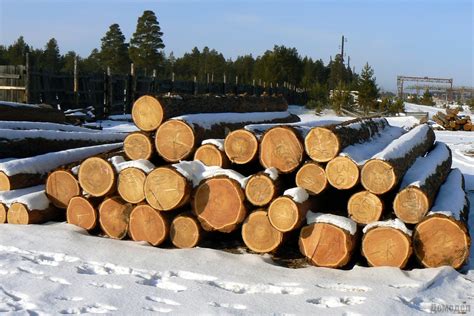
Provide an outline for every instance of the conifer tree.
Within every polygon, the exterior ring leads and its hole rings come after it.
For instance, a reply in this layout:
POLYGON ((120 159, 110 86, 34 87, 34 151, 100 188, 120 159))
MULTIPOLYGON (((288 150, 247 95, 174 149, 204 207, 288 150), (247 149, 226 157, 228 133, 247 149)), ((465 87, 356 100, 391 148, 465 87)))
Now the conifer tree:
POLYGON ((358 98, 359 106, 363 109, 365 113, 368 113, 369 111, 377 108, 377 99, 379 95, 379 89, 376 83, 376 79, 374 76, 374 70, 370 67, 368 63, 366 63, 360 75, 359 84, 358 83, 359 93, 358 98))
POLYGON ((120 29, 120 26, 117 24, 112 24, 109 29, 105 35, 101 40, 102 41, 100 55, 100 59, 104 67, 110 67, 111 71, 115 73, 127 73, 130 68, 130 59, 128 53, 128 45, 125 41, 125 37, 120 29))
POLYGON ((52 72, 58 72, 61 70, 62 66, 62 62, 58 44, 55 38, 51 38, 47 43, 41 59, 41 64, 42 68, 52 72))
POLYGON ((420 102, 423 105, 435 105, 435 103, 432 98, 432 96, 428 89, 426 89, 424 93, 420 102))
POLYGON ((23 65, 25 64, 25 60, 26 52, 27 54, 30 50, 29 46, 26 43, 22 35, 14 42, 14 44, 9 46, 7 51, 6 54, 6 60, 7 58, 9 64, 14 65, 23 65))
POLYGON ((157 68, 164 59, 163 54, 161 51, 165 46, 162 39, 163 34, 156 16, 154 12, 147 9, 139 19, 138 19, 136 31, 133 35, 130 41, 130 45, 129 54, 131 59, 137 68, 151 71, 152 69, 157 68))

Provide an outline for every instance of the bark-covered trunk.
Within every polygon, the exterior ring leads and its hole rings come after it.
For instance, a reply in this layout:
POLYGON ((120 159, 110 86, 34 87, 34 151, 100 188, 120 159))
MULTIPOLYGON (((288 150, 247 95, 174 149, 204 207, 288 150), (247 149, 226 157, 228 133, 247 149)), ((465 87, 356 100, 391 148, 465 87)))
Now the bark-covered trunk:
POLYGON ((47 105, 34 105, 18 103, 14 103, 2 101, 0 101, 0 121, 20 121, 42 122, 65 123, 65 117, 62 112, 47 105))

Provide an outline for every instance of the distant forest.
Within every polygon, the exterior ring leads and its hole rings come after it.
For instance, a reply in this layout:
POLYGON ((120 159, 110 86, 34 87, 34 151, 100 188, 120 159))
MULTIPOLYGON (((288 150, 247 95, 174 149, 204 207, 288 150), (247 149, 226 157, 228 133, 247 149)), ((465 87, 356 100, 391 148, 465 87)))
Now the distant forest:
POLYGON ((320 110, 330 104, 338 113, 344 108, 360 107, 364 112, 375 111, 399 111, 403 104, 385 96, 382 102, 378 102, 380 95, 373 69, 366 63, 360 74, 355 73, 344 61, 341 55, 337 53, 326 65, 322 60, 300 55, 296 48, 275 45, 271 50, 267 50, 263 55, 254 57, 250 54, 237 57, 234 61, 216 50, 206 47, 200 49, 196 47, 181 57, 175 57, 172 51, 166 56, 164 52, 165 44, 162 39, 163 33, 155 13, 147 10, 138 18, 136 30, 128 43, 118 24, 112 24, 102 38, 100 49, 94 48, 88 57, 83 57, 72 51, 61 54, 57 40, 52 38, 46 43, 44 49, 34 48, 26 43, 22 35, 10 46, 0 45, 0 64, 24 65, 27 52, 29 57, 29 63, 32 68, 57 73, 62 72, 73 73, 75 59, 77 58, 78 68, 81 73, 103 72, 109 67, 112 73, 125 74, 130 73, 130 64, 133 63, 137 74, 151 75, 154 70, 159 79, 170 79, 173 73, 175 80, 194 80, 195 75, 199 82, 213 81, 222 82, 225 76, 228 82, 237 82, 246 84, 289 85, 308 91, 310 101, 306 106, 320 110), (356 98, 351 91, 357 91, 356 98))

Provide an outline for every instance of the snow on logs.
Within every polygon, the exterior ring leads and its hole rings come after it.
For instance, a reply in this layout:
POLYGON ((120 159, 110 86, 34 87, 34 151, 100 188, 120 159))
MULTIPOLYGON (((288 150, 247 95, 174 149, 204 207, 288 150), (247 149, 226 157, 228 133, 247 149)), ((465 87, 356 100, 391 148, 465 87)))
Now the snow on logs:
POLYGON ((423 156, 433 145, 435 138, 434 132, 427 124, 423 124, 416 127, 392 142, 388 146, 365 163, 361 171, 361 182, 365 189, 375 194, 383 194, 393 189, 401 180, 406 172, 418 157, 423 156))
POLYGON ((65 122, 65 118, 64 114, 60 111, 48 105, 44 104, 36 105, 3 101, 0 101, 0 121, 17 121, 20 116, 23 121, 40 122, 46 122, 63 123, 65 122))
POLYGON ((369 118, 365 119, 357 119, 337 124, 320 127, 313 127, 306 136, 304 141, 306 152, 311 159, 318 162, 327 162, 336 157, 342 149, 350 145, 368 140, 374 135, 389 125, 385 118, 369 118))
MULTIPOLYGON (((83 160, 89 157, 113 151, 121 147, 122 143, 109 144, 78 148, 44 154, 32 157, 20 159, 15 159, 0 163, 0 191, 14 190, 41 184, 50 172, 62 166, 67 166, 73 164, 78 164, 83 160)), ((59 191, 63 188, 57 187, 59 191)), ((47 187, 47 193, 50 193, 47 187)))
POLYGON ((413 245, 415 255, 420 263, 426 267, 437 267, 445 265, 449 265, 458 270, 468 259, 470 246, 470 238, 467 225, 467 221, 469 209, 469 205, 464 188, 464 179, 462 174, 459 169, 453 169, 449 174, 445 181, 441 186, 432 208, 425 218, 416 225, 413 234, 413 245))
POLYGON ((439 188, 446 178, 451 170, 452 155, 450 150, 445 143, 437 142, 433 149, 425 156, 417 158, 415 162, 407 171, 401 182, 399 191, 395 197, 393 204, 394 211, 397 217, 406 223, 412 224, 416 224, 425 216, 432 204, 439 188))
POLYGON ((194 155, 194 160, 198 160, 207 166, 215 166, 223 168, 229 168, 231 163, 225 153, 224 148, 224 139, 207 139, 202 142, 200 147, 197 148, 194 155))
POLYGON ((308 260, 311 264, 322 267, 339 268, 344 266, 348 263, 357 244, 356 241, 357 224, 349 219, 338 215, 317 213, 308 212, 307 217, 307 221, 308 225, 303 227, 300 232, 299 241, 299 247, 301 252, 308 260))
POLYGON ((137 127, 144 131, 154 131, 167 119, 186 114, 213 113, 236 112, 234 113, 265 112, 279 112, 286 111, 288 107, 286 100, 282 97, 231 96, 206 96, 202 95, 196 96, 190 96, 186 95, 180 96, 161 97, 157 98, 148 95, 141 97, 135 101, 132 110, 132 118, 137 127))
POLYGON ((330 160, 327 164, 325 169, 328 182, 334 187, 340 190, 347 190, 356 186, 360 180, 360 170, 366 161, 376 154, 380 152, 394 140, 400 137, 404 132, 403 128, 385 125, 384 127, 363 142, 350 145, 342 149, 338 156, 330 160))
POLYGON ((304 188, 296 187, 284 191, 282 196, 273 200, 268 208, 268 218, 273 227, 282 232, 288 232, 296 229, 302 226, 307 213, 314 204, 312 199, 309 199, 309 195, 304 188))
POLYGON ((405 224, 397 218, 393 220, 379 221, 371 223, 365 226, 363 230, 364 235, 362 239, 362 246, 361 250, 362 254, 367 260, 368 264, 375 267, 380 266, 388 266, 397 267, 403 269, 407 263, 412 253, 412 246, 411 242, 412 236, 412 231, 406 228, 405 224))
POLYGON ((122 142, 127 135, 123 133, 108 133, 86 132, 67 132, 51 130, 18 130, 0 129, 0 158, 12 158, 10 157, 21 158, 30 157, 63 150, 110 143, 122 142))
POLYGON ((221 113, 193 114, 174 117, 160 125, 157 130, 155 136, 155 146, 158 153, 163 159, 169 162, 176 162, 188 158, 195 150, 198 145, 205 139, 218 138, 224 138, 229 131, 241 128, 248 124, 261 123, 293 122, 300 119, 296 116, 286 112, 252 112, 250 113, 221 113))

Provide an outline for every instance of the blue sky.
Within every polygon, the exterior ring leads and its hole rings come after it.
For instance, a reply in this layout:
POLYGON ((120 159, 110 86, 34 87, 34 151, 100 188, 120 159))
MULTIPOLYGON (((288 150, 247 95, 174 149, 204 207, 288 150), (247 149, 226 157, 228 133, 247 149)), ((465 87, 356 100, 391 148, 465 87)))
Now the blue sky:
POLYGON ((100 48, 100 40, 112 23, 119 23, 128 41, 135 29, 137 19, 147 8, 155 11, 163 31, 167 54, 172 51, 179 56, 197 46, 214 48, 231 58, 248 53, 258 56, 276 44, 296 47, 300 53, 326 62, 339 51, 341 35, 347 36, 346 51, 357 71, 367 62, 373 66, 379 85, 386 90, 395 90, 397 75, 430 76, 453 78, 455 85, 474 85, 473 24, 474 12, 473 1, 439 0, 385 1, 381 0, 303 1, 256 1, 170 0, 166 1, 136 0, 0 0, 0 43, 9 45, 22 34, 34 48, 43 47, 49 38, 56 37, 62 53, 72 49, 86 57, 94 47, 100 48))

